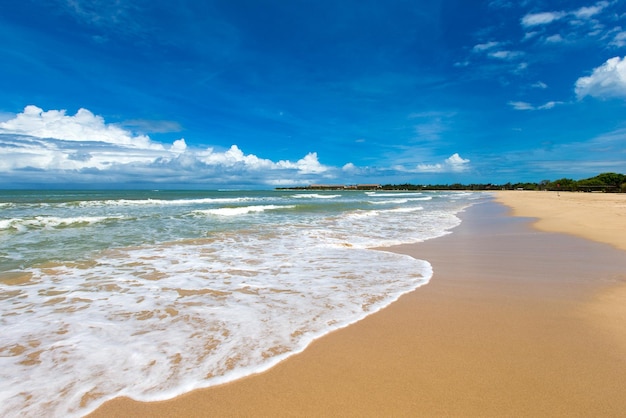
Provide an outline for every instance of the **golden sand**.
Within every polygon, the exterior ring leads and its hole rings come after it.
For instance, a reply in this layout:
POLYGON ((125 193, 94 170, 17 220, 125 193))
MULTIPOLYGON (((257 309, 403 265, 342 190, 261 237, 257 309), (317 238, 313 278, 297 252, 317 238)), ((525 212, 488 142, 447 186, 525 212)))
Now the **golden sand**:
POLYGON ((626 194, 556 192, 538 191, 503 191, 496 193, 496 200, 511 207, 515 216, 531 217, 538 218, 533 225, 540 230, 573 234, 596 241, 610 244, 622 250, 626 250, 626 205, 626 194))
MULTIPOLYGON (((505 216, 506 208, 493 202, 470 208, 454 234, 421 244, 396 247, 392 250, 431 261, 435 273, 430 283, 362 321, 317 340, 301 354, 292 357, 268 371, 229 384, 192 392, 166 402, 142 403, 120 398, 105 404, 93 415, 99 417, 285 416, 374 417, 385 416, 466 417, 556 417, 624 416, 626 409, 626 353, 615 333, 625 336, 618 306, 624 306, 625 293, 614 292, 626 279, 626 262, 622 252, 609 246, 566 235, 532 231, 525 220, 505 216)), ((539 202, 523 216, 542 217, 539 202)), ((546 199, 545 210, 553 211, 553 203, 546 199)), ((610 223, 609 217, 595 218, 610 223)), ((515 199, 533 194, 520 193, 515 199)))

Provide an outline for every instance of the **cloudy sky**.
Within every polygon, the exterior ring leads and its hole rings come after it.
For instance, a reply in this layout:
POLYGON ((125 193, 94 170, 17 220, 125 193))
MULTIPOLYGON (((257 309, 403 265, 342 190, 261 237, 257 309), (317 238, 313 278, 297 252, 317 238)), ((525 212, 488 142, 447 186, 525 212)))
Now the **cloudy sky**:
POLYGON ((626 173, 626 1, 465 0, 179 0, 23 0, 3 3, 0 20, 0 187, 157 187, 208 188, 237 187, 263 188, 316 183, 495 183, 588 177, 607 171, 626 173))

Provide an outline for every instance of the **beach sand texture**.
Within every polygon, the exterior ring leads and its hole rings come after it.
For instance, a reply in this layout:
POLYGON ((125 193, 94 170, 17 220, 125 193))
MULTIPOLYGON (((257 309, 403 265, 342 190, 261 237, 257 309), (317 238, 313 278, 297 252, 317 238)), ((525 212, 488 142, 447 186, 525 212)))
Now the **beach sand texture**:
POLYGON ((319 339, 301 353, 262 373, 225 385, 196 391, 165 402, 142 403, 122 398, 108 402, 92 415, 98 417, 159 416, 163 417, 220 416, 517 416, 619 417, 626 411, 626 364, 625 311, 626 256, 617 248, 626 248, 621 228, 604 228, 601 236, 584 228, 601 228, 598 223, 616 225, 623 220, 624 195, 590 195, 573 196, 519 192, 497 193, 497 199, 515 208, 518 215, 551 218, 559 228, 572 224, 561 220, 552 199, 559 199, 560 211, 579 221, 577 229, 556 229, 607 243, 612 246, 569 235, 535 231, 529 227, 530 219, 507 217, 508 208, 496 203, 479 204, 462 213, 463 223, 450 235, 418 244, 389 249, 431 261, 435 273, 430 283, 364 320, 319 339), (573 215, 575 208, 581 209, 587 215, 573 215), (521 209, 526 198, 534 205, 521 209), (592 219, 580 220, 577 216, 588 216, 592 219))
POLYGON ((626 234, 620 232, 626 231, 626 194, 602 193, 585 193, 534 191, 501 191, 496 194, 496 200, 511 207, 515 216, 533 217, 538 219, 533 223, 535 227, 540 230, 573 234, 600 242, 608 243, 622 250, 626 250, 626 234))

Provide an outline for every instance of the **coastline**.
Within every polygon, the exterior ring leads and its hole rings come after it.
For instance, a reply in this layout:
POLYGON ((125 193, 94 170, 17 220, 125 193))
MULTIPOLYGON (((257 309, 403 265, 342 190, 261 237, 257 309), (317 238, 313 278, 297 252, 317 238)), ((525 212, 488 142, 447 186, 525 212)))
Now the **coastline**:
POLYGON ((592 415, 619 416, 626 408, 622 393, 626 380, 626 365, 619 342, 605 326, 606 317, 614 319, 610 306, 595 304, 597 294, 615 298, 613 289, 620 288, 626 268, 622 252, 605 245, 566 235, 538 232, 528 227, 529 220, 507 216, 505 207, 494 202, 472 206, 462 215, 464 222, 450 235, 423 243, 388 249, 428 260, 436 272, 428 285, 404 296, 387 308, 355 324, 317 340, 302 353, 283 362, 267 372, 224 385, 192 392, 169 401, 145 403, 119 398, 105 404, 92 416, 378 416, 383 415, 406 416, 478 415, 485 416, 587 416, 592 415))

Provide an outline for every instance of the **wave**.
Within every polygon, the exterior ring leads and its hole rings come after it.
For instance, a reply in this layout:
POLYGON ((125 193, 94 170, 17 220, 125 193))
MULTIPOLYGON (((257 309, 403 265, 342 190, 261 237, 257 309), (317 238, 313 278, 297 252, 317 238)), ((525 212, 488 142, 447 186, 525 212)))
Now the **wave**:
POLYGON ((10 332, 4 336, 0 351, 8 360, 0 371, 0 412, 5 415, 52 416, 83 416, 108 399, 122 395, 143 401, 167 399, 193 389, 220 384, 267 369, 308 346, 312 341, 332 331, 355 322, 387 306, 401 295, 427 283, 433 274, 430 264, 405 255, 346 247, 330 248, 299 234, 298 229, 287 229, 288 236, 261 234, 225 235, 217 239, 190 241, 104 251, 86 262, 53 264, 27 270, 21 284, 10 289, 14 294, 2 307, 10 306, 14 314, 5 318, 10 332), (40 378, 14 380, 13 376, 30 376, 40 378))
POLYGON ((387 197, 408 196, 414 196, 424 194, 421 192, 390 192, 386 193, 378 192, 365 192, 366 195, 376 197, 387 197))
POLYGON ((245 202, 255 200, 254 198, 248 197, 240 197, 238 198, 212 198, 190 199, 175 199, 171 200, 163 199, 128 199, 106 200, 81 201, 64 203, 60 206, 73 207, 90 207, 113 206, 177 206, 203 204, 221 204, 245 202))
POLYGON ((384 200, 372 200, 368 201, 368 203, 376 205, 391 204, 402 204, 407 203, 413 201, 425 201, 432 200, 432 196, 425 196, 427 197, 407 198, 394 199, 384 200))
POLYGON ((0 231, 17 230, 15 231, 22 232, 28 229, 50 229, 68 227, 78 227, 107 221, 123 219, 123 216, 89 216, 65 218, 50 216, 37 216, 30 218, 16 218, 0 220, 0 231))
POLYGON ((407 208, 397 208, 388 210, 387 212, 392 213, 408 213, 420 211, 424 210, 424 208, 422 207, 411 207, 407 208))
POLYGON ((331 199, 340 197, 342 196, 338 194, 330 195, 318 194, 314 193, 312 194, 296 194, 291 197, 299 199, 305 198, 316 199, 331 199))
POLYGON ((389 209, 375 210, 359 210, 346 214, 347 217, 354 217, 359 218, 375 216, 382 214, 397 213, 408 213, 412 212, 421 211, 425 209, 421 206, 415 206, 413 207, 405 207, 389 209))
POLYGON ((271 210, 292 209, 296 207, 295 205, 253 205, 255 206, 232 207, 228 207, 212 209, 201 210, 197 210, 192 213, 197 214, 206 215, 229 216, 235 216, 244 215, 249 213, 260 212, 271 210))

